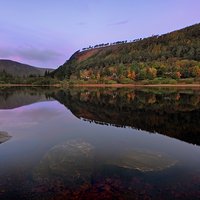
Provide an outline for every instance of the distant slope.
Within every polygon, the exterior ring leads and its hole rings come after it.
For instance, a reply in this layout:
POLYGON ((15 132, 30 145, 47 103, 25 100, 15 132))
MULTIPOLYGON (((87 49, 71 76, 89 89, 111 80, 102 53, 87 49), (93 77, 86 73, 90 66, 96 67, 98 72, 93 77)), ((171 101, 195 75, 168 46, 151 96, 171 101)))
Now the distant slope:
POLYGON ((51 75, 60 79, 78 78, 77 79, 85 78, 90 79, 97 79, 101 77, 108 77, 112 78, 113 74, 117 77, 122 77, 141 80, 146 79, 152 79, 156 77, 165 77, 169 76, 171 78, 184 78, 200 76, 200 24, 195 24, 195 25, 173 32, 159 36, 154 36, 147 38, 139 39, 129 43, 124 42, 121 44, 116 43, 111 45, 106 44, 102 47, 94 48, 90 48, 84 51, 78 51, 72 55, 72 57, 56 70, 51 75), (132 74, 128 72, 133 72, 132 74))
POLYGON ((0 72, 2 72, 4 71, 9 74, 13 76, 18 76, 20 77, 34 75, 44 75, 46 70, 50 72, 54 70, 51 69, 39 68, 28 65, 13 61, 9 60, 0 59, 0 72))

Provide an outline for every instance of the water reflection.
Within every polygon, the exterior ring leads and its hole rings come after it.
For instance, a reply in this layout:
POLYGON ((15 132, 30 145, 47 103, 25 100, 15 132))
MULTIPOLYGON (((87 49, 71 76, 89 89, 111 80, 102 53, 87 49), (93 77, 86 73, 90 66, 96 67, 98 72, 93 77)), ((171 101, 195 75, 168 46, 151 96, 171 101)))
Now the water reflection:
POLYGON ((36 102, 47 101, 46 95, 44 95, 48 92, 47 88, 39 88, 29 87, 31 88, 23 87, 12 87, 8 88, 6 87, 0 89, 0 109, 11 109, 27 105, 29 105, 36 102))
POLYGON ((31 200, 98 199, 198 199, 200 195, 200 179, 199 160, 200 152, 199 147, 191 144, 200 144, 200 131, 199 127, 200 117, 200 90, 152 89, 98 89, 76 88, 63 90, 46 88, 25 88, 24 93, 21 88, 2 89, 0 97, 5 100, 0 102, 0 122, 1 130, 6 130, 12 138, 0 131, 0 141, 5 143, 0 145, 0 200, 13 200, 24 199, 31 200), (5 139, 1 140, 1 134, 5 139))
POLYGON ((53 97, 71 110, 74 115, 87 121, 105 125, 112 125, 118 127, 124 127, 128 126, 134 128, 144 130, 153 133, 155 132, 172 137, 195 144, 200 144, 200 130, 199 126, 200 122, 200 90, 166 90, 160 89, 149 90, 145 89, 141 90, 120 89, 100 90, 87 89, 83 90, 77 89, 62 91, 52 94, 53 97))
POLYGON ((110 125, 118 127, 129 127, 150 132, 151 133, 158 133, 182 140, 194 144, 200 145, 200 131, 199 127, 200 121, 200 90, 182 89, 165 89, 161 88, 155 89, 127 89, 123 88, 101 89, 103 88, 97 89, 88 88, 80 89, 76 88, 63 90, 46 88, 26 88, 13 87, 9 88, 0 89, 0 109, 11 109, 34 103, 55 99, 66 106, 75 116, 85 121, 92 122, 103 125, 110 125))

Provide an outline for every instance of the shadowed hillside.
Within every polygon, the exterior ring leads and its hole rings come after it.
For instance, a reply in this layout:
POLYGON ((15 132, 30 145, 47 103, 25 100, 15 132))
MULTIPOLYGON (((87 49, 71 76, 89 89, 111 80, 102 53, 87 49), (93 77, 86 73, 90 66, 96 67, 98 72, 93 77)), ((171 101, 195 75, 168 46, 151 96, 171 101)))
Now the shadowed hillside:
POLYGON ((6 60, 0 59, 0 73, 4 72, 12 76, 17 76, 21 77, 25 76, 25 77, 33 75, 38 76, 44 76, 46 71, 53 71, 52 69, 48 69, 35 67, 28 65, 13 61, 9 60, 6 60))

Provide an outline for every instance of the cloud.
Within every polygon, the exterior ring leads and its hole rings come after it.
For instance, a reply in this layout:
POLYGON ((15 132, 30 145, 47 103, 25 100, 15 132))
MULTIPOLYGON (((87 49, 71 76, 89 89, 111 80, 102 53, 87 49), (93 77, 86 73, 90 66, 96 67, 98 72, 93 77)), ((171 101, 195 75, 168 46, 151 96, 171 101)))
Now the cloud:
POLYGON ((107 24, 110 26, 115 26, 127 24, 129 21, 130 20, 121 20, 123 21, 119 21, 114 23, 107 24))
POLYGON ((49 49, 39 49, 32 47, 30 47, 28 48, 19 49, 17 53, 18 55, 19 56, 28 60, 41 61, 43 62, 53 60, 63 56, 64 55, 56 51, 49 49))
POLYGON ((0 59, 8 59, 20 62, 29 64, 34 66, 56 67, 63 63, 66 59, 66 49, 60 48, 63 46, 59 42, 59 40, 55 40, 55 36, 53 33, 45 31, 34 31, 34 30, 22 27, 5 25, 2 27, 0 27, 0 38, 2 39, 0 42, 0 59))
POLYGON ((26 128, 30 128, 42 124, 46 121, 52 120, 62 114, 62 109, 63 109, 57 101, 49 101, 47 102, 39 102, 21 107, 15 108, 15 111, 13 112, 9 110, 0 110, 0 125, 2 130, 6 130, 10 128, 22 128, 20 127, 26 128), (11 119, 12 123, 8 123, 11 119))
POLYGON ((84 26, 88 24, 85 22, 80 22, 76 24, 79 26, 84 26))
POLYGON ((22 58, 19 60, 26 60, 43 62, 55 60, 59 59, 65 55, 61 53, 60 52, 49 49, 41 49, 31 46, 27 46, 25 47, 16 47, 18 48, 2 47, 0 49, 0 57, 3 58, 11 58, 15 57, 18 58, 22 58))
POLYGON ((9 49, 6 49, 0 48, 0 58, 9 57, 13 55, 13 51, 9 49))

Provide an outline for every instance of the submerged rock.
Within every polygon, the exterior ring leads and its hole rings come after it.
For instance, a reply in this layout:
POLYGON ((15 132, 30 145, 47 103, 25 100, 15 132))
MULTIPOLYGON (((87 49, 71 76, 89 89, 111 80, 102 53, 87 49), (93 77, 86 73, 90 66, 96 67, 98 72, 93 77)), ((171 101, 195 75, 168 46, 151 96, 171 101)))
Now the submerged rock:
POLYGON ((138 150, 130 150, 121 155, 115 159, 109 161, 108 164, 117 166, 122 168, 133 169, 138 170, 143 172, 158 171, 163 170, 170 167, 175 165, 178 162, 166 155, 156 152, 150 152, 138 150))
POLYGON ((71 186, 75 186, 79 184, 90 181, 91 176, 93 167, 93 146, 90 144, 82 140, 70 140, 62 144, 57 145, 48 151, 41 161, 34 174, 34 179, 41 180, 53 181, 56 179, 60 179, 65 181, 65 183, 71 186))
POLYGON ((8 136, 10 135, 6 132, 2 131, 0 131, 0 144, 5 142, 9 140, 11 137, 12 136, 8 136))

